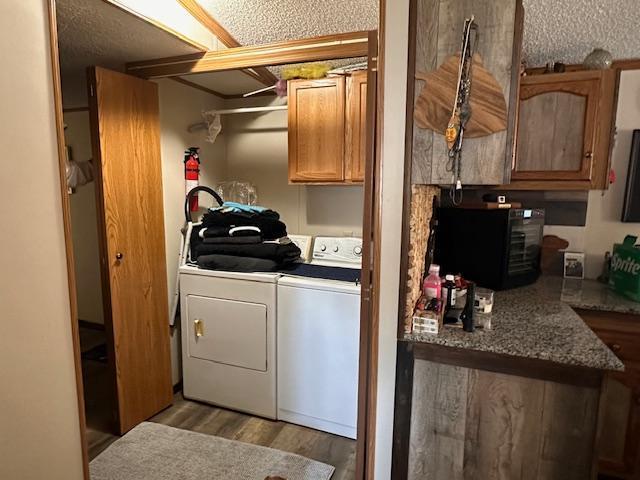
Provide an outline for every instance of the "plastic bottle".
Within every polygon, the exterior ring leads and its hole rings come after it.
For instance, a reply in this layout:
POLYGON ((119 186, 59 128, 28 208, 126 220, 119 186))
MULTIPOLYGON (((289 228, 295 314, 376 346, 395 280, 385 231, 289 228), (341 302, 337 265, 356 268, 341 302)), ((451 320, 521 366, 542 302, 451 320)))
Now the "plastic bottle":
POLYGON ((423 292, 427 298, 434 298, 441 299, 441 279, 439 275, 440 270, 440 266, 435 264, 431 264, 428 271, 428 275, 425 279, 423 285, 423 292))

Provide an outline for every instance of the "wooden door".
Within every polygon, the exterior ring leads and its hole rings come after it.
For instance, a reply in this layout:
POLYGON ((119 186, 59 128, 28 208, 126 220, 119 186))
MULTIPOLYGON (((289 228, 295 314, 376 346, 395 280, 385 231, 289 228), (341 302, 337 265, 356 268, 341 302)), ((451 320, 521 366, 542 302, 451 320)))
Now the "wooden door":
POLYGON ((160 149, 159 105, 157 85, 151 82, 94 66, 88 71, 93 157, 97 168, 96 189, 103 289, 109 360, 113 372, 117 410, 114 415, 119 432, 123 433, 171 404, 172 390, 169 342, 167 278, 166 270, 160 149))
POLYGON ((333 77, 319 80, 298 80, 290 81, 288 87, 288 115, 289 181, 295 183, 331 183, 344 181, 345 100, 345 77, 333 77))
POLYGON ((368 37, 368 54, 366 111, 365 134, 365 161, 363 221, 363 233, 360 311, 360 336, 359 359, 356 464, 356 479, 369 479, 374 477, 374 467, 378 356, 378 313, 376 308, 380 284, 379 269, 381 228, 379 223, 380 199, 380 156, 381 126, 378 122, 378 89, 377 85, 378 59, 378 31, 370 31, 368 37))
POLYGON ((367 109, 367 71, 353 73, 347 80, 347 97, 346 101, 347 105, 345 159, 345 171, 347 179, 356 182, 361 182, 364 180, 366 151, 366 131, 367 109))
POLYGON ((573 72, 568 74, 531 75, 523 78, 520 87, 520 101, 518 119, 516 155, 512 173, 512 180, 545 180, 590 181, 596 145, 597 121, 601 76, 599 72, 573 72))

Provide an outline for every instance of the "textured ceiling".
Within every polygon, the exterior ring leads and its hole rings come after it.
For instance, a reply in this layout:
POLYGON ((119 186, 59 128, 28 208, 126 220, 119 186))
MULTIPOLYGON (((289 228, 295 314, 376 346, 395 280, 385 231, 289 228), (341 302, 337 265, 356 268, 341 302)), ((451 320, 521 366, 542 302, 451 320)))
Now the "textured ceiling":
POLYGON ((528 66, 538 66, 554 61, 561 61, 565 63, 581 63, 593 49, 599 47, 610 51, 616 59, 640 57, 640 0, 576 0, 570 1, 548 0, 523 0, 525 11, 523 54, 528 66))
MULTIPOLYGON (((85 70, 88 65, 98 65, 122 71, 125 62, 196 52, 195 49, 167 33, 100 0, 57 0, 58 24, 64 99, 67 106, 84 103, 85 87, 85 70)), ((636 58, 640 56, 640 17, 639 0, 576 0, 572 2, 561 2, 557 0, 523 0, 525 11, 523 57, 529 66, 542 65, 550 61, 561 61, 567 63, 580 63, 593 48, 600 47, 611 51, 615 58, 636 58)), ((199 0, 200 4, 215 18, 243 45, 257 45, 271 42, 377 28, 378 0, 199 0)), ((228 93, 243 93, 239 91, 232 92, 232 75, 243 81, 235 86, 244 92, 249 85, 238 71, 220 78, 220 89, 228 93)), ((216 90, 215 78, 196 79, 216 90)))
POLYGON ((125 62, 198 52, 198 50, 160 29, 101 0, 56 0, 61 70, 64 102, 65 106, 75 106, 86 104, 85 70, 88 65, 96 65, 117 70, 123 70, 125 62))
POLYGON ((243 45, 253 45, 333 34, 376 29, 378 24, 378 0, 198 0, 199 4, 203 7, 217 20, 243 45))
MULTIPOLYGON (((566 63, 580 63, 591 50, 598 47, 610 50, 615 58, 636 58, 640 56, 640 0, 576 0, 569 2, 557 0, 523 0, 525 11, 525 22, 523 48, 523 57, 530 66, 542 65, 549 61, 562 61, 566 63)), ((197 0, 201 5, 244 45, 255 45, 277 41, 377 28, 378 0, 197 0)))

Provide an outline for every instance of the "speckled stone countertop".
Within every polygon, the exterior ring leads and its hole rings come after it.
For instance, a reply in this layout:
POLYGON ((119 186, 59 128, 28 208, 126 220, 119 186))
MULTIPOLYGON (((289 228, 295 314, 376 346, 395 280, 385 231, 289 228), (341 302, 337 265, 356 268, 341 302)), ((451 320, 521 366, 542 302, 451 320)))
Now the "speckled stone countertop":
POLYGON ((560 294, 559 299, 574 308, 629 314, 635 314, 640 315, 640 303, 633 301, 618 294, 613 291, 606 285, 594 280, 564 279, 560 277, 544 277, 544 286, 549 295, 560 294))
POLYGON ((561 279, 556 279, 556 290, 544 277, 534 285, 498 292, 495 296, 490 330, 477 329, 472 333, 467 333, 458 328, 444 327, 444 331, 437 335, 411 333, 404 335, 403 340, 460 348, 526 358, 540 359, 570 366, 578 366, 604 370, 623 370, 623 364, 590 329, 570 306, 560 300, 560 295, 561 279))

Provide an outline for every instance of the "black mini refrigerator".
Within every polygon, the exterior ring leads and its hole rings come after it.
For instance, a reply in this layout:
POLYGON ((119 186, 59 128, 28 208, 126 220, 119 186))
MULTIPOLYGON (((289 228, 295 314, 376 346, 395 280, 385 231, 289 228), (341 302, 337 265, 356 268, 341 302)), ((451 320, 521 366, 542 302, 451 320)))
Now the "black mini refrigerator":
POLYGON ((462 274, 464 278, 475 282, 478 286, 498 290, 503 290, 534 283, 540 275, 540 260, 544 221, 544 209, 486 209, 443 207, 438 209, 438 223, 435 244, 435 262, 441 266, 440 273, 462 274))

